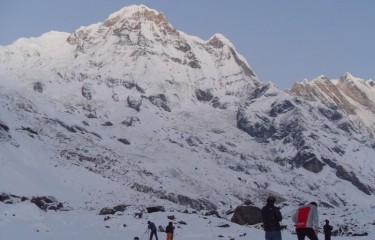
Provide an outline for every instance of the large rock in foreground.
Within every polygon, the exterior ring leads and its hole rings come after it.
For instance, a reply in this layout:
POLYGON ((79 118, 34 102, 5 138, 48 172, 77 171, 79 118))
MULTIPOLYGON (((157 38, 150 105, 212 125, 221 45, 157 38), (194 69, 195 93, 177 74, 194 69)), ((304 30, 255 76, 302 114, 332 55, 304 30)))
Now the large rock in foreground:
POLYGON ((233 216, 231 220, 233 222, 242 225, 246 225, 246 224, 250 225, 254 225, 262 222, 261 215, 261 209, 257 207, 251 206, 240 206, 236 208, 233 216))

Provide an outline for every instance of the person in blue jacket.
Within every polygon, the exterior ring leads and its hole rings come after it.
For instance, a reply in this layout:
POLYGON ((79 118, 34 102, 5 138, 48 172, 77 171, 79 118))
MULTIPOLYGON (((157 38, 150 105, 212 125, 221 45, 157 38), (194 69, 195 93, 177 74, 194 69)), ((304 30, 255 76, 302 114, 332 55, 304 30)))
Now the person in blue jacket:
POLYGON ((150 238, 148 239, 152 240, 154 235, 155 235, 156 240, 158 240, 157 231, 157 229, 154 223, 150 221, 148 221, 148 228, 151 232, 150 234, 150 238))

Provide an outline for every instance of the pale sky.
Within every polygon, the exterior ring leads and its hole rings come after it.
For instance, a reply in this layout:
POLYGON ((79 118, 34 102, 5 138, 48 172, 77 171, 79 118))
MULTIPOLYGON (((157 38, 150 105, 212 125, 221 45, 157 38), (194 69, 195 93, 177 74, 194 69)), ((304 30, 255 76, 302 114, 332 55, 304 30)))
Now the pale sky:
POLYGON ((165 14, 170 23, 177 29, 190 35, 196 36, 206 40, 216 33, 221 33, 233 43, 237 51, 246 58, 252 68, 262 81, 272 82, 282 89, 291 87, 294 82, 299 82, 306 78, 310 80, 322 75, 335 79, 347 72, 364 79, 375 79, 375 0, 191 0, 147 0, 143 1, 117 0, 0 0, 0 45, 7 45, 22 37, 37 37, 51 30, 71 33, 80 27, 104 21, 110 14, 126 6, 143 4, 165 14))

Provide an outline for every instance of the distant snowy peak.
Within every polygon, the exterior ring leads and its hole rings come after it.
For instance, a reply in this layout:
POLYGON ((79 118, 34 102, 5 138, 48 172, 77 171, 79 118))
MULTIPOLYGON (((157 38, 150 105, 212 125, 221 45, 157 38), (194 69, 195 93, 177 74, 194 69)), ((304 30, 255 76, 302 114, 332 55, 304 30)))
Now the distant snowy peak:
MULTIPOLYGON (((354 76, 349 73, 346 73, 337 81, 334 83, 343 89, 348 88, 350 92, 361 92, 364 94, 361 96, 359 96, 353 97, 357 99, 360 97, 367 99, 372 102, 375 103, 375 84, 374 80, 365 80, 354 76)), ((348 94, 352 96, 352 93, 348 94)))
POLYGON ((221 34, 216 34, 206 41, 196 37, 190 36, 180 31, 178 31, 169 23, 164 14, 143 5, 138 6, 134 6, 126 7, 117 12, 112 14, 102 23, 94 24, 87 27, 82 27, 69 36, 68 42, 73 45, 77 45, 78 52, 86 53, 90 53, 90 49, 94 50, 93 56, 98 51, 97 47, 108 50, 117 54, 124 52, 131 53, 131 56, 147 54, 169 56, 172 61, 177 62, 181 62, 189 65, 193 68, 200 68, 202 60, 207 59, 207 55, 211 55, 215 53, 220 59, 213 60, 223 65, 223 59, 234 59, 237 64, 242 68, 244 73, 250 77, 256 78, 255 74, 250 68, 248 63, 241 55, 236 52, 232 43, 221 34), (188 59, 181 59, 181 52, 185 55, 188 59), (136 50, 132 51, 126 47, 131 47, 136 50))
MULTIPOLYGON (((197 37, 189 35, 177 30, 169 23, 164 14, 143 5, 137 6, 123 7, 123 9, 110 15, 105 21, 90 25, 86 27, 81 27, 71 34, 48 34, 36 39, 24 39, 16 44, 7 46, 0 50, 1 61, 5 64, 0 65, 0 73, 4 70, 8 75, 10 69, 21 80, 39 82, 49 85, 64 83, 78 82, 83 89, 96 88, 91 99, 95 100, 100 95, 95 93, 104 92, 102 83, 111 88, 122 91, 124 86, 137 86, 138 88, 133 97, 139 99, 152 96, 163 96, 172 105, 179 105, 184 102, 206 101, 220 108, 236 107, 241 98, 249 91, 262 84, 243 56, 238 53, 232 43, 221 34, 215 34, 208 40, 203 40, 197 37)), ((107 95, 107 99, 112 99, 112 95, 107 95)))
POLYGON ((349 73, 346 73, 338 79, 340 80, 331 80, 325 76, 321 76, 311 81, 304 81, 293 85, 292 89, 286 91, 290 93, 290 94, 302 97, 310 101, 319 101, 330 107, 336 106, 349 116, 350 119, 358 126, 369 131, 370 133, 375 134, 375 88, 373 79, 366 81, 356 77, 349 73))
POLYGON ((224 35, 217 33, 216 32, 208 41, 208 43, 212 46, 216 47, 217 48, 221 48, 226 45, 230 47, 234 48, 234 46, 224 35))
POLYGON ((299 83, 295 83, 291 89, 286 91, 296 96, 299 96, 311 101, 321 100, 325 102, 329 101, 330 102, 334 101, 335 98, 343 98, 333 82, 325 76, 321 76, 311 81, 304 80, 304 81, 299 83))
POLYGON ((160 27, 165 29, 168 33, 177 33, 173 26, 169 23, 164 14, 157 11, 149 8, 143 5, 134 5, 129 7, 126 7, 110 15, 107 19, 102 25, 109 27, 114 26, 119 24, 134 23, 138 26, 138 24, 145 24, 150 22, 160 27))
MULTIPOLYGON (((235 49, 232 43, 221 34, 216 34, 206 41, 177 30, 171 25, 163 14, 154 10, 141 5, 126 7, 117 12, 110 15, 104 22, 80 28, 69 36, 67 40, 69 44, 75 47, 76 69, 96 69, 97 73, 82 73, 96 79, 95 74, 133 82, 135 78, 144 83, 137 83, 144 86, 147 93, 146 85, 152 86, 154 93, 165 93, 167 88, 161 87, 168 78, 182 86, 190 86, 182 92, 188 93, 192 89, 197 89, 215 97, 225 96, 243 96, 244 90, 259 85, 260 81, 245 59, 235 49), (159 88, 158 92, 154 91, 159 88)), ((233 102, 237 99, 225 97, 227 103, 233 102)))
POLYGON ((136 35, 138 43, 146 44, 144 40, 157 41, 162 42, 164 38, 179 38, 179 33, 169 22, 164 15, 164 14, 149 8, 143 5, 133 5, 131 6, 122 8, 122 9, 110 15, 104 22, 91 25, 87 27, 82 27, 77 30, 67 39, 70 44, 76 44, 80 42, 80 40, 89 40, 94 38, 92 37, 100 37, 104 40, 108 40, 112 36, 119 38, 115 43, 125 44, 130 42, 135 43, 132 38, 132 35, 136 35))
POLYGON ((150 8, 142 4, 140 5, 135 5, 127 6, 109 15, 110 16, 106 19, 108 20, 116 18, 131 18, 137 16, 137 18, 140 18, 145 17, 145 19, 149 18, 151 16, 158 16, 162 15, 162 19, 163 17, 165 19, 164 15, 158 11, 150 8))

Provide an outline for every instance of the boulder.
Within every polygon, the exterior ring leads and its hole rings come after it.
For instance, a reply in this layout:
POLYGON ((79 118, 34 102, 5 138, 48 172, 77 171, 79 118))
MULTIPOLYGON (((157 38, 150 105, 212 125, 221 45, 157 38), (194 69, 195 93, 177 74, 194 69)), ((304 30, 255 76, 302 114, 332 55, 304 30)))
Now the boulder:
POLYGON ((83 85, 81 89, 82 96, 88 100, 92 100, 94 93, 94 91, 91 85, 87 83, 83 84, 83 85))
POLYGON ((139 112, 140 110, 140 108, 142 104, 142 100, 141 98, 137 98, 132 96, 128 96, 127 98, 127 102, 129 107, 134 109, 139 112))
POLYGON ((165 210, 163 206, 156 206, 152 207, 147 207, 146 209, 148 213, 159 212, 165 212, 165 210))
POLYGON ((35 196, 37 197, 32 197, 31 202, 38 206, 41 209, 45 211, 50 210, 59 210, 63 208, 63 204, 59 202, 58 202, 56 198, 52 196, 35 196))
POLYGON ((0 193, 0 202, 2 202, 6 204, 11 204, 13 203, 12 199, 10 195, 6 193, 0 193))
POLYGON ((107 207, 104 208, 100 210, 99 215, 113 215, 117 212, 123 212, 125 211, 127 206, 123 204, 118 204, 120 205, 117 205, 111 208, 107 207))
POLYGON ((213 98, 213 96, 209 90, 204 91, 200 89, 198 89, 195 91, 196 97, 199 101, 206 102, 211 101, 213 98))
POLYGON ((109 208, 105 207, 106 208, 101 209, 99 213, 99 215, 112 215, 116 213, 116 212, 113 208, 109 208))
POLYGON ((119 204, 121 205, 114 206, 113 208, 117 213, 117 211, 124 212, 125 211, 127 206, 123 204, 119 204))
POLYGON ((253 206, 240 206, 236 208, 233 216, 231 220, 233 222, 242 225, 246 225, 246 224, 250 225, 254 225, 262 222, 261 213, 261 209, 257 207, 253 206))
POLYGON ((168 101, 165 95, 163 94, 156 94, 158 95, 149 96, 147 99, 154 105, 159 107, 168 112, 171 112, 171 108, 168 105, 168 101))
POLYGON ((36 91, 40 93, 44 93, 43 92, 45 88, 45 84, 41 82, 35 82, 33 87, 34 91, 36 91))
POLYGON ((117 140, 122 143, 126 145, 130 145, 131 144, 130 141, 124 138, 118 138, 117 140))
POLYGON ((218 212, 214 210, 212 210, 207 212, 206 211, 205 216, 216 216, 217 218, 221 218, 218 212))

